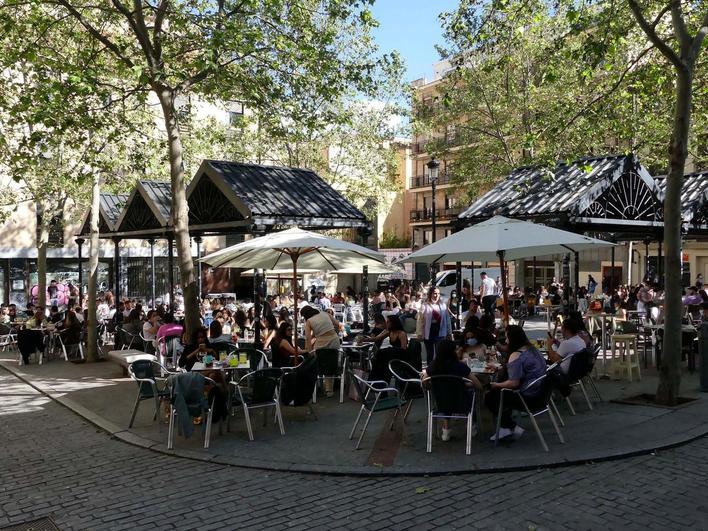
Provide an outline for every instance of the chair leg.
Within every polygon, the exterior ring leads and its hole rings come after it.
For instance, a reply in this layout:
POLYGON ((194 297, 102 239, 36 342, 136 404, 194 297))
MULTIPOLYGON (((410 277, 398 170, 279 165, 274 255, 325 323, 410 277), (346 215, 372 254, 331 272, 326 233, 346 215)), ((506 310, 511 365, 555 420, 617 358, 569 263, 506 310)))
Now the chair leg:
POLYGON ((281 409, 280 405, 278 401, 276 401, 275 404, 276 414, 281 434, 281 435, 285 435, 284 425, 282 417, 281 409))
POLYGON ((560 421, 561 426, 565 426, 564 420, 560 414, 556 404, 553 398, 551 396, 549 403, 552 408, 553 408, 555 413, 558 417, 559 423, 560 421))
POLYGON ((168 433, 168 438, 167 449, 172 450, 174 446, 174 429, 176 410, 175 412, 174 406, 170 405, 170 413, 168 433))
POLYGON ((360 447, 361 442, 366 431, 368 427, 371 417, 373 413, 373 407, 369 412, 369 413, 363 427, 355 448, 357 451, 360 447))
POLYGON ((567 396, 566 395, 565 400, 568 406, 570 412, 572 416, 575 416, 576 414, 574 407, 571 401, 569 396, 567 396))
POLYGON ((521 395, 519 395, 520 398, 529 417, 533 427, 545 451, 548 452, 549 450, 548 446, 535 418, 529 409, 525 401, 521 395))
POLYGON ((140 390, 138 390, 133 410, 131 416, 129 424, 129 428, 132 428, 137 411, 139 406, 140 400, 140 390))
POLYGON ((319 375, 318 377, 313 390, 312 403, 315 404, 317 403, 317 389, 320 379, 319 375))
POLYGON ((432 453, 432 440, 433 422, 432 413, 429 408, 428 414, 427 433, 427 445, 426 449, 427 453, 432 453))
POLYGON ((358 425, 362 414, 364 410, 364 405, 362 405, 360 409, 356 419, 353 427, 350 433, 349 439, 351 440, 353 437, 356 429, 358 425))
POLYGON ((598 388, 595 382, 592 378, 586 377, 590 384, 593 389, 594 392, 598 399, 598 401, 602 402, 602 398, 598 388))
POLYGON ((254 441, 253 431, 252 429, 249 410, 246 404, 243 404, 243 408, 244 412, 246 425, 250 441, 254 441))
POLYGON ((549 416, 554 428, 561 443, 565 443, 564 437, 563 436, 556 421, 555 417, 551 409, 549 407, 548 412, 549 416))
MULTIPOLYGON (((339 378, 340 382, 340 398, 339 403, 342 404, 344 400, 344 389, 345 385, 346 373, 344 372, 343 371, 339 378)), ((345 362, 345 369, 346 367, 346 360, 345 362)))
POLYGON ((496 425, 495 438, 494 443, 497 447, 499 439, 499 434, 501 427, 501 417, 503 406, 503 399, 504 395, 502 391, 500 394, 500 399, 497 417, 496 425))
POLYGON ((466 450, 466 455, 470 455, 471 453, 472 431, 474 419, 474 415, 475 407, 474 407, 476 395, 475 393, 472 400, 473 400, 471 409, 467 419, 466 450))
POLYGON ((208 449, 210 445, 211 433, 213 413, 213 402, 208 411, 205 429, 205 433, 204 448, 208 449))
POLYGON ((588 406, 591 411, 594 409, 588 395, 584 385, 581 378, 580 380, 579 378, 578 383, 580 388, 583 394, 585 399, 588 406))
POLYGON ((412 408, 413 400, 414 399, 409 399, 403 418, 403 422, 405 423, 410 412, 412 408))

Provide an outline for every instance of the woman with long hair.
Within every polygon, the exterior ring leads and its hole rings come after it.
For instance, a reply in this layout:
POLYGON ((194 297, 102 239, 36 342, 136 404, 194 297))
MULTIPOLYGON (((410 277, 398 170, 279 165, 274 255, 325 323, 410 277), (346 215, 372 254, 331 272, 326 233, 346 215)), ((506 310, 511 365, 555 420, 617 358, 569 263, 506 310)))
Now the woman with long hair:
POLYGON ((292 358, 303 353, 297 346, 293 346, 292 342, 293 328, 293 324, 283 320, 280 324, 270 344, 272 355, 272 361, 273 367, 288 367, 296 364, 292 362, 292 358))
MULTIPOLYGON (((437 355, 421 374, 422 380, 429 377, 442 375, 449 376, 457 376, 468 380, 471 393, 473 387, 481 391, 483 387, 481 383, 471 372, 470 367, 459 359, 458 348, 454 342, 450 340, 444 339, 437 344, 437 355)), ((448 419, 443 419, 442 440, 447 442, 450 438, 451 432, 448 419)))
POLYGON ((427 300, 421 306, 421 308, 417 315, 417 321, 416 334, 418 339, 424 341, 428 365, 432 362, 435 356, 436 346, 438 342, 451 337, 452 332, 449 313, 447 306, 440 298, 440 290, 434 286, 429 288, 427 300))
MULTIPOLYGON (((527 385, 546 373, 547 366, 546 362, 536 348, 531 345, 523 329, 517 325, 511 325, 506 328, 506 345, 509 358, 507 365, 507 380, 500 382, 492 382, 490 391, 485 395, 485 403, 495 417, 499 412, 502 389, 519 389, 527 403, 532 410, 542 405, 539 401, 543 399, 541 385, 535 385, 527 389, 527 385)), ((518 438, 523 434, 524 430, 514 422, 512 415, 513 409, 524 409, 520 399, 515 393, 507 393, 504 397, 503 408, 501 413, 499 439, 511 436, 518 438)), ((496 434, 490 439, 495 440, 496 434)))

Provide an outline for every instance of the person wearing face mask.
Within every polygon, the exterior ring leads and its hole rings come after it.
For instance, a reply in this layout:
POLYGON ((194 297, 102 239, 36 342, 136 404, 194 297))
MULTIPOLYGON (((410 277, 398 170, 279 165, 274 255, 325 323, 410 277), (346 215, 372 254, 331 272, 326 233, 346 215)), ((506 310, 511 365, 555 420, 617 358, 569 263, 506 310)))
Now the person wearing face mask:
POLYGON ((417 315, 416 337, 425 343, 427 360, 428 364, 432 362, 435 356, 435 351, 437 343, 442 340, 450 338, 452 333, 449 313, 447 306, 440 298, 440 290, 436 287, 431 287, 428 291, 428 296, 426 302, 422 304, 420 310, 417 315))

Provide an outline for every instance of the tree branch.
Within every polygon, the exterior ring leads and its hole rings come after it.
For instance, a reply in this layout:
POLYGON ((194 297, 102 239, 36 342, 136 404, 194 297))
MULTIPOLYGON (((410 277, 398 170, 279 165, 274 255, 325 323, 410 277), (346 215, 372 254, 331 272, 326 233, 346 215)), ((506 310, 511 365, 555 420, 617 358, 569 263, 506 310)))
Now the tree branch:
POLYGON ((656 33, 655 28, 651 26, 644 16, 641 9, 636 0, 627 0, 637 22, 653 45, 679 70, 685 70, 686 66, 677 53, 656 33))
POLYGON ((708 11, 707 11, 702 22, 701 21, 701 26, 693 40, 691 51, 692 55, 694 59, 696 58, 704 40, 708 34, 708 11))
POLYGON ((71 13, 87 31, 103 44, 120 60, 130 68, 134 66, 133 61, 124 54, 117 45, 100 32, 90 23, 82 15, 68 0, 57 0, 58 3, 71 13))

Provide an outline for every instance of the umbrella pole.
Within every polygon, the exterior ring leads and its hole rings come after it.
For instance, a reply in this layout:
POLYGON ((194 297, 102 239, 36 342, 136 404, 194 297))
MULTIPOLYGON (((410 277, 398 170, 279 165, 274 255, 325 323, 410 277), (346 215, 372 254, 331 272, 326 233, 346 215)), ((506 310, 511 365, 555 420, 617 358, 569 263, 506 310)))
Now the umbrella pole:
MULTIPOLYGON (((298 254, 291 254, 293 266, 292 288, 294 299, 293 328, 293 345, 297 353, 298 345, 297 341, 298 337, 298 292, 297 269, 298 254)), ((296 365, 297 358, 293 357, 293 365, 296 365)))
POLYGON ((509 321, 508 295, 507 291, 506 272, 506 263, 504 257, 504 251, 498 251, 498 255, 500 263, 501 275, 502 290, 503 304, 503 323, 505 328, 508 327, 509 321))

